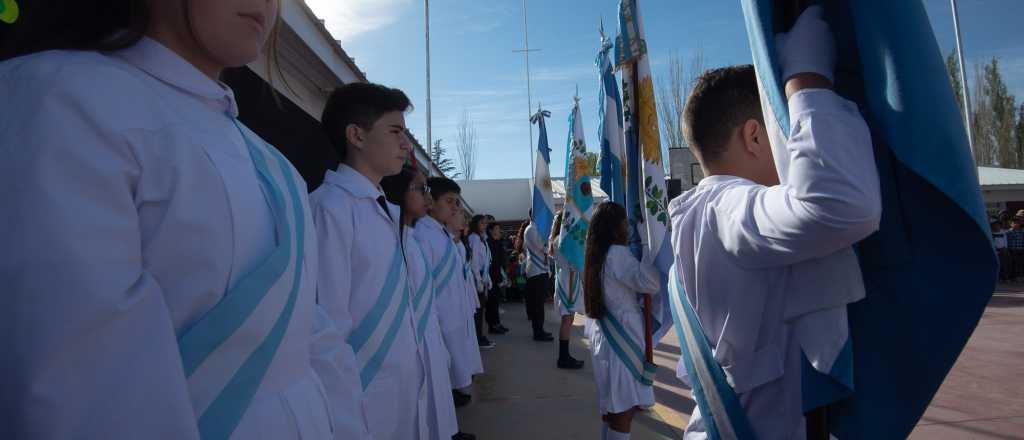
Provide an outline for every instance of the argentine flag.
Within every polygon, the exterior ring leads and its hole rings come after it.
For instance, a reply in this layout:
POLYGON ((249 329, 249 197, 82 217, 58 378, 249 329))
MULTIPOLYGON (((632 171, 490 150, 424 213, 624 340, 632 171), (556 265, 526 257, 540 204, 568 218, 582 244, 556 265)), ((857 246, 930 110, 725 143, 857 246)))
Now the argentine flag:
POLYGON ((601 48, 595 62, 599 71, 599 131, 600 147, 599 168, 601 176, 600 187, 608 196, 610 200, 625 206, 625 159, 622 103, 617 82, 609 53, 613 47, 612 41, 604 35, 603 24, 600 31, 601 48))
MULTIPOLYGON (((866 290, 866 299, 848 306, 851 346, 844 354, 850 383, 845 385, 842 378, 804 368, 804 402, 829 403, 830 431, 841 439, 905 438, 913 429, 968 340, 994 290, 998 269, 975 168, 960 113, 923 2, 878 0, 829 0, 820 2, 837 42, 835 92, 859 105, 871 130, 882 194, 883 212, 879 231, 855 246, 866 290)), ((774 46, 774 34, 786 30, 799 13, 790 9, 791 1, 743 0, 742 3, 766 121, 774 151, 782 149, 790 128, 787 107, 774 46)), ((785 181, 788 164, 779 163, 780 178, 785 181)))
POLYGON ((530 119, 531 123, 539 124, 539 136, 535 166, 532 199, 532 221, 541 239, 546 243, 548 239, 554 216, 554 206, 551 181, 549 169, 550 153, 546 130, 545 118, 550 117, 549 111, 539 109, 530 119))
POLYGON ((569 119, 570 128, 567 142, 565 178, 565 200, 558 247, 560 254, 577 274, 582 274, 584 269, 586 235, 587 235, 593 202, 590 179, 588 172, 589 167, 586 155, 586 147, 579 103, 577 98, 569 119))

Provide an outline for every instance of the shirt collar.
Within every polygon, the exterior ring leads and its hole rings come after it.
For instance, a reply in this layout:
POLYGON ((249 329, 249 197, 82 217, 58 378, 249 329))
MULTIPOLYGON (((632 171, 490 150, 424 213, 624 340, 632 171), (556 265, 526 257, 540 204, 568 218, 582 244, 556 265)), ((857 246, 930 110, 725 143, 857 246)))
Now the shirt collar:
POLYGON ((216 111, 225 113, 234 118, 238 117, 238 108, 232 89, 222 82, 213 80, 205 75, 193 65, 171 50, 160 43, 147 37, 143 37, 139 42, 128 48, 110 54, 146 72, 157 79, 191 95, 195 96, 216 111))
POLYGON ((734 181, 739 181, 744 182, 755 183, 748 179, 736 176, 728 175, 713 175, 702 178, 698 183, 698 186, 707 186, 719 184, 734 181))
POLYGON ((447 231, 446 227, 442 225, 435 219, 428 215, 423 217, 418 220, 418 224, 421 223, 428 227, 433 228, 440 230, 450 237, 450 233, 447 231))
POLYGON ((376 199, 384 194, 382 190, 371 182, 363 175, 342 162, 335 171, 328 170, 325 175, 325 182, 341 188, 355 196, 361 198, 365 198, 376 199))

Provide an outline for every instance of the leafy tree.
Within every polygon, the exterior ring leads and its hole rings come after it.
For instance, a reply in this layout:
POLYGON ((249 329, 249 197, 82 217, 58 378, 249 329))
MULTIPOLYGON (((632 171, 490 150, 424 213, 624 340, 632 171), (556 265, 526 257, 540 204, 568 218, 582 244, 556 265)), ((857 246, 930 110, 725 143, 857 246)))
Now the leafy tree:
POLYGON ((451 158, 446 157, 447 150, 442 145, 442 139, 438 139, 433 143, 433 147, 430 153, 431 160, 446 177, 453 179, 460 177, 460 173, 456 172, 456 166, 451 158))

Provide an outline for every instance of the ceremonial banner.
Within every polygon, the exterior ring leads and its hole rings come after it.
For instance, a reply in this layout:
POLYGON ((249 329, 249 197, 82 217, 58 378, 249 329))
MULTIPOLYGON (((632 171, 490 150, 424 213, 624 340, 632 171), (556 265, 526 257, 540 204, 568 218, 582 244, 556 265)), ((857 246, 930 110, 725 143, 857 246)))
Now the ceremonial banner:
POLYGON ((595 62, 598 68, 600 88, 598 95, 599 132, 600 146, 599 169, 601 174, 600 187, 608 196, 610 200, 625 206, 625 158, 623 126, 623 113, 619 90, 609 53, 613 47, 612 41, 606 37, 602 26, 600 34, 601 40, 601 49, 595 62))
POLYGON ((532 218, 534 226, 543 242, 547 242, 554 217, 554 206, 549 168, 550 160, 550 150, 547 138, 545 118, 550 117, 550 112, 538 109, 538 112, 531 116, 530 121, 539 125, 539 137, 533 179, 532 206, 532 218))
POLYGON ((566 150, 566 164, 564 185, 565 189, 565 200, 561 225, 558 238, 558 251, 562 259, 578 274, 582 274, 584 269, 585 246, 593 202, 584 134, 578 98, 569 118, 569 132, 566 150))

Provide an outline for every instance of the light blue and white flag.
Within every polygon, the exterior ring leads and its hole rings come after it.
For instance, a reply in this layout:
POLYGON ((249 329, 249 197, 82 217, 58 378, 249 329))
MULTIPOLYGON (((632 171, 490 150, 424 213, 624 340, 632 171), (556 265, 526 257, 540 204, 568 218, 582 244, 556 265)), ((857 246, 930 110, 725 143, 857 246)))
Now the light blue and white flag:
POLYGON ((626 180, 624 163, 625 157, 622 102, 620 97, 619 88, 609 54, 614 45, 611 40, 604 35, 603 23, 600 30, 601 48, 595 62, 598 68, 600 89, 598 95, 599 132, 600 146, 599 169, 601 174, 600 187, 608 196, 610 200, 625 206, 626 201, 625 192, 626 180))
POLYGON ((637 258, 645 255, 654 261, 662 276, 660 293, 652 296, 652 316, 654 320, 654 345, 668 331, 672 323, 671 312, 668 304, 667 275, 673 259, 668 235, 667 192, 654 90, 642 20, 639 11, 639 0, 621 0, 619 11, 619 34, 616 41, 615 58, 622 75, 623 104, 626 162, 626 206, 630 221, 630 246, 637 258))
POLYGON ((566 150, 565 186, 565 199, 561 227, 558 237, 558 253, 575 273, 582 273, 584 266, 586 238, 593 206, 593 201, 582 119, 578 97, 569 118, 569 131, 566 150))
POLYGON ((542 240, 546 245, 549 235, 554 216, 554 205, 549 167, 550 161, 550 151, 546 130, 545 118, 550 117, 550 112, 539 108, 537 112, 530 118, 531 123, 539 124, 539 137, 535 165, 532 198, 532 216, 533 224, 542 240))
MULTIPOLYGON (((960 113, 943 62, 943 58, 922 2, 879 0, 838 0, 823 2, 824 16, 836 36, 837 60, 834 91, 859 106, 871 131, 882 194, 883 212, 879 231, 855 246, 866 291, 866 299, 847 306, 852 347, 845 373, 852 378, 848 385, 834 369, 827 376, 805 367, 803 381, 805 406, 812 397, 817 404, 829 403, 830 432, 839 439, 904 438, 911 433, 975 328, 994 290, 998 268, 975 168, 960 113), (852 394, 842 388, 855 384, 852 394)), ((797 15, 792 2, 767 0, 741 0, 770 139, 776 152, 789 134, 790 122, 774 41, 775 34, 785 31, 797 15)), ((784 163, 778 167, 783 182, 788 172, 784 163)))

